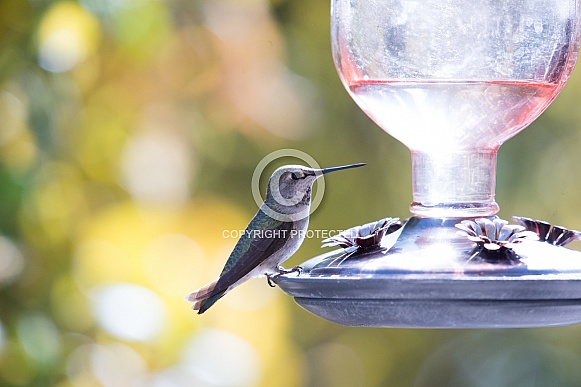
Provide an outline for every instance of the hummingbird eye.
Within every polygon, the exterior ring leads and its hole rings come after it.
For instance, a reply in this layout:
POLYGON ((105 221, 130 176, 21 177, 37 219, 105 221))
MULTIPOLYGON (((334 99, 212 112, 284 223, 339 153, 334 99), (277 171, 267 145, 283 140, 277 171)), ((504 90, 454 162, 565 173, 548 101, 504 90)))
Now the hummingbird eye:
POLYGON ((298 180, 301 178, 297 175, 299 174, 293 173, 291 173, 291 178, 294 180, 298 180))

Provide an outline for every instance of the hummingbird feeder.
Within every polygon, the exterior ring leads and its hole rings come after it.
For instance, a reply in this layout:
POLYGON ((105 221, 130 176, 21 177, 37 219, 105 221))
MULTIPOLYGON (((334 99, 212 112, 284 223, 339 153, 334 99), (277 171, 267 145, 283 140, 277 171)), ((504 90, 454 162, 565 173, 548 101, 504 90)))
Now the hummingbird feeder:
POLYGON ((525 128, 545 110, 563 88, 574 67, 580 44, 581 0, 505 0, 489 1, 455 0, 331 0, 331 32, 334 61, 343 84, 353 99, 381 128, 407 146, 412 153, 412 216, 400 229, 395 221, 386 219, 357 228, 356 236, 339 236, 324 243, 340 248, 304 262, 302 273, 284 274, 275 282, 303 308, 330 321, 349 326, 445 328, 532 327, 581 323, 581 253, 563 246, 580 237, 581 233, 523 217, 515 217, 513 225, 496 217, 499 208, 495 200, 496 153, 501 144, 525 128))

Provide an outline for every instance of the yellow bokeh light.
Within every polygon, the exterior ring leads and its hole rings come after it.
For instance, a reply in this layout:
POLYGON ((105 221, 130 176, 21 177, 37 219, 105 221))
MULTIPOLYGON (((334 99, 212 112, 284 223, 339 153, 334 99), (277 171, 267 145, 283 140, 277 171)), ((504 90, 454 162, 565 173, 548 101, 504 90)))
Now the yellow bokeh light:
POLYGON ((62 1, 56 3, 47 11, 42 20, 38 31, 39 51, 39 64, 48 71, 59 72, 67 71, 71 69, 96 50, 100 40, 100 28, 97 19, 74 2, 68 1, 62 1))
POLYGON ((191 290, 192 274, 198 272, 206 272, 207 263, 206 253, 195 241, 182 234, 167 234, 159 237, 147 246, 143 258, 143 268, 148 279, 155 288, 162 293, 170 297, 182 298, 191 290))
POLYGON ((74 259, 75 277, 84 289, 110 282, 130 282, 152 287, 166 296, 182 298, 188 292, 217 277, 236 240, 223 238, 223 229, 243 229, 246 225, 247 217, 236 208, 223 201, 207 199, 179 211, 171 211, 156 207, 140 206, 130 202, 113 206, 91 217, 80 232, 74 259), (210 214, 216 217, 213 222, 210 218, 210 214))

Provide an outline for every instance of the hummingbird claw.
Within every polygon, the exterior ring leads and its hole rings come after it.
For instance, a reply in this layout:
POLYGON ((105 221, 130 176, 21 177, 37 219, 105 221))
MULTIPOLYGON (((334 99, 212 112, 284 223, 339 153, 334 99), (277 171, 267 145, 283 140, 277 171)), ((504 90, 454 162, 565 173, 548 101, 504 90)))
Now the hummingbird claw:
POLYGON ((284 274, 288 274, 296 272, 298 273, 298 275, 302 274, 304 271, 302 267, 298 265, 296 266, 295 266, 291 269, 286 269, 282 267, 281 267, 278 268, 279 273, 275 276, 283 275, 284 274))
POLYGON ((298 265, 294 267, 293 268, 290 272, 297 272, 297 275, 300 276, 304 271, 304 269, 300 266, 298 265))
POLYGON ((273 283, 274 278, 280 275, 281 274, 271 275, 267 274, 266 276, 268 285, 273 288, 276 287, 276 284, 273 283))

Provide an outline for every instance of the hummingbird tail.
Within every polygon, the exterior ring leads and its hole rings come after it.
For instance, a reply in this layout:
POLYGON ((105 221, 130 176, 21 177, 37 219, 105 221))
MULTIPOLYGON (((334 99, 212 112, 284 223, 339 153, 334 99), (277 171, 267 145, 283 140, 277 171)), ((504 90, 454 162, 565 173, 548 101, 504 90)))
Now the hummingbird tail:
POLYGON ((225 295, 227 291, 223 291, 223 292, 218 293, 211 296, 205 299, 198 301, 192 306, 192 310, 197 310, 199 315, 203 313, 208 309, 217 301, 225 295))
POLYGON ((191 293, 184 298, 188 301, 194 303, 191 309, 198 311, 198 314, 202 314, 209 308, 219 299, 226 294, 227 290, 217 293, 213 293, 218 280, 216 280, 211 283, 191 293))
POLYGON ((216 280, 192 292, 185 297, 185 299, 189 302, 197 302, 206 299, 211 296, 212 293, 218 281, 219 280, 216 280))

